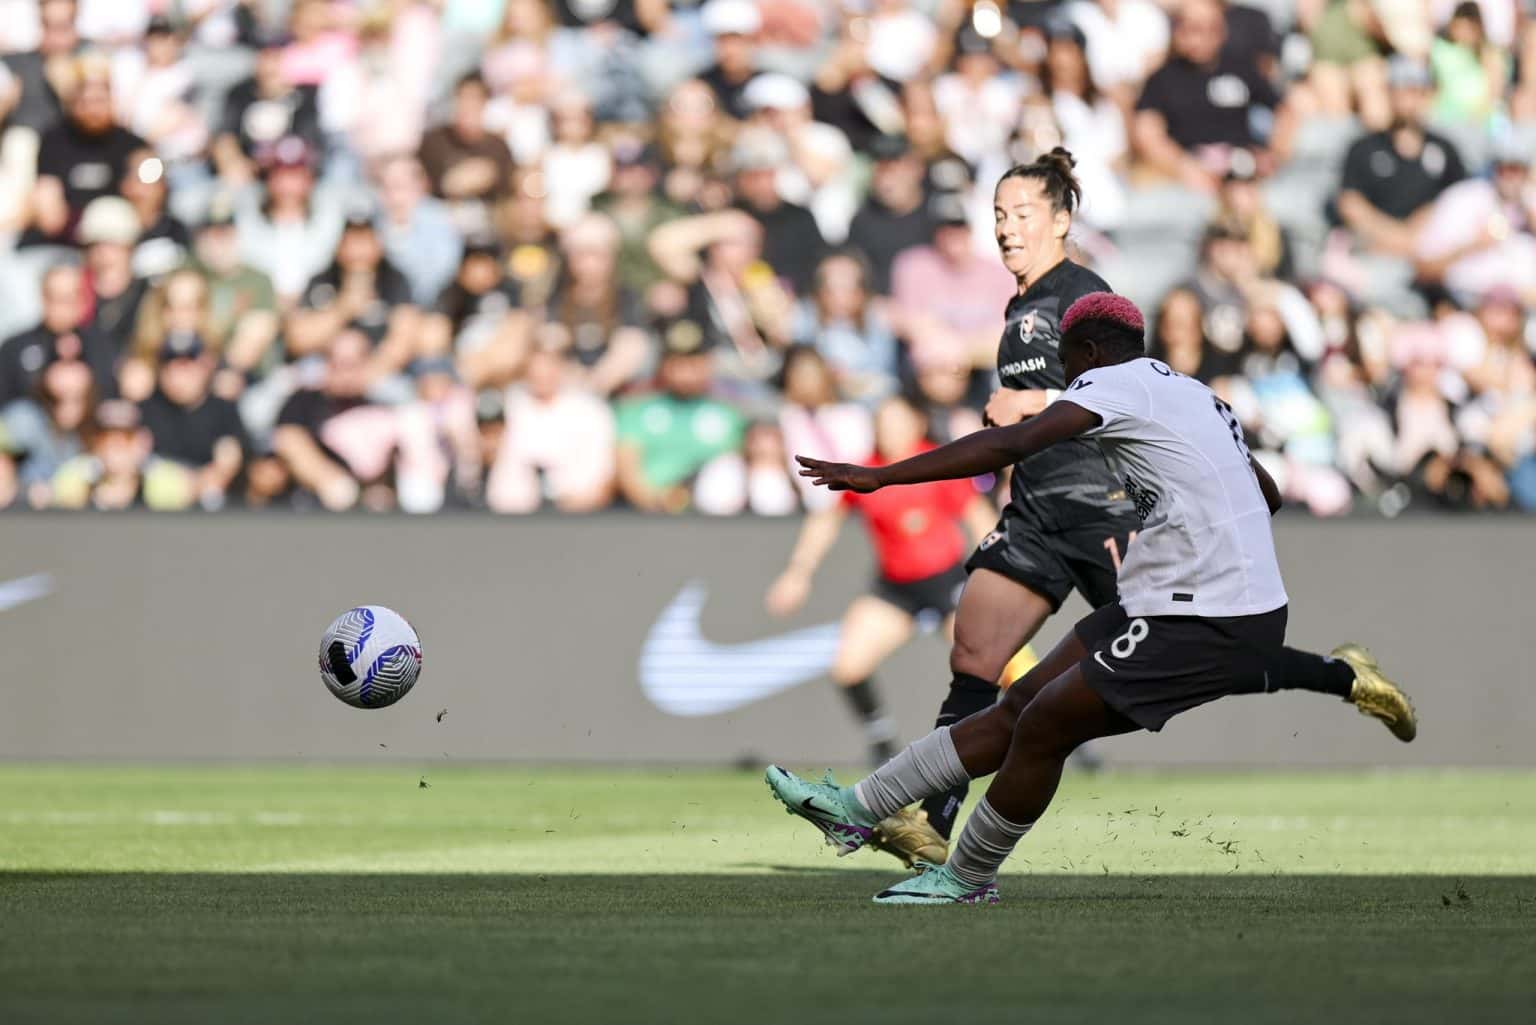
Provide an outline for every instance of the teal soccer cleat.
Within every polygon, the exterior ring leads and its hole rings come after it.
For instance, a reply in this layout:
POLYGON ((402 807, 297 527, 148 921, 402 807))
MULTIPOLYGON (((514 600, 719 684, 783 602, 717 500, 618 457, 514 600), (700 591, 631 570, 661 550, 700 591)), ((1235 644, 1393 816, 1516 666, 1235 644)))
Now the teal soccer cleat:
POLYGON ((829 772, 822 783, 809 781, 772 764, 765 773, 765 780, 776 798, 784 804, 788 812, 804 819, 820 829, 839 857, 852 853, 869 841, 876 823, 875 817, 860 805, 851 789, 835 785, 829 772))
POLYGON ((957 878, 946 865, 936 865, 919 862, 920 873, 881 892, 873 898, 873 903, 895 905, 985 904, 996 904, 1001 901, 995 880, 977 888, 957 878))

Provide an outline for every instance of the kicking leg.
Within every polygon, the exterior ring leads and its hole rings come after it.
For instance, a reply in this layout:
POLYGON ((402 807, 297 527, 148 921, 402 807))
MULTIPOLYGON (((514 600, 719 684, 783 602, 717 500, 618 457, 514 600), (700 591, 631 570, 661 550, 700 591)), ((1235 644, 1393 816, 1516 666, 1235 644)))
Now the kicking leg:
POLYGON ((870 765, 879 766, 895 753, 896 730, 894 723, 886 713, 873 680, 874 670, 910 638, 913 630, 913 619, 902 610, 876 597, 864 596, 852 603, 843 617, 838 651, 830 674, 862 727, 870 753, 870 765))
POLYGON ((1136 724, 1108 707, 1083 679, 1080 668, 1073 666, 1042 690, 1020 715, 1006 756, 985 797, 966 824, 947 864, 882 892, 874 899, 879 903, 975 903, 996 901, 995 881, 997 868, 1048 807, 1059 783, 1065 760, 1078 745, 1094 739, 1137 730, 1136 724))
MULTIPOLYGON (((950 726, 997 704, 998 680, 1009 660, 1030 640, 1053 611, 1053 606, 1044 596, 998 572, 979 568, 973 572, 960 599, 951 654, 952 684, 935 723, 936 727, 950 726)), ((932 828, 947 840, 968 790, 968 780, 925 801, 922 808, 932 828)), ((994 770, 989 768, 972 775, 981 775, 994 770)), ((1052 679, 1046 675, 1038 686, 1052 679)))
POLYGON ((1298 689, 1334 695, 1356 706, 1361 713, 1379 719, 1400 741, 1409 742, 1416 736, 1416 713, 1408 697, 1384 674, 1369 651, 1357 644, 1347 643, 1336 648, 1329 657, 1284 646, 1266 674, 1266 691, 1298 689))

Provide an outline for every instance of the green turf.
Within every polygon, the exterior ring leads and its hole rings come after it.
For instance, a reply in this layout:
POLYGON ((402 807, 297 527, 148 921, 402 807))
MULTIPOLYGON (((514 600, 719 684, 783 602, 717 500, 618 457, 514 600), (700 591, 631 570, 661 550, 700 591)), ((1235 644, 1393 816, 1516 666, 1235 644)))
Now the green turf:
POLYGON ((779 813, 755 774, 466 769, 445 764, 425 767, 0 767, 0 1023, 63 1023, 838 1022, 1530 1022, 1536 994, 1536 774, 1431 774, 1070 777, 1052 814, 1029 838, 1002 881, 1005 904, 996 908, 888 909, 867 904, 896 864, 871 853, 839 861, 808 827, 779 813))

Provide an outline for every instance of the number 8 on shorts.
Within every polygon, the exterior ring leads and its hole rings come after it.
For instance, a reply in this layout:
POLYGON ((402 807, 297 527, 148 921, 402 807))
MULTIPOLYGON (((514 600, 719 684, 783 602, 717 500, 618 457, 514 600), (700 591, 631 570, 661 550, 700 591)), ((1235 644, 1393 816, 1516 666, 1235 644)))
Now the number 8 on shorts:
POLYGON ((1141 641, 1145 640, 1149 633, 1149 627, 1146 620, 1141 617, 1131 621, 1126 632, 1114 639, 1110 646, 1111 653, 1116 657, 1123 660, 1133 654, 1137 646, 1141 641))

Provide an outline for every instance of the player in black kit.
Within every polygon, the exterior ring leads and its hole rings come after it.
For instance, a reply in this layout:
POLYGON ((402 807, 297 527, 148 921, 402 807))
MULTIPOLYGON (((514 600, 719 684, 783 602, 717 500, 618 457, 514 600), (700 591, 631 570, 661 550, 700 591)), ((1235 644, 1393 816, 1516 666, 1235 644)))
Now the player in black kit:
MULTIPOLYGON (((997 526, 967 562, 969 577, 958 606, 950 664, 953 676, 935 726, 949 726, 996 703, 999 678, 1013 655, 1031 639, 1075 587, 1094 609, 1115 600, 1118 564, 1138 524, 1133 507, 1095 442, 1079 437, 1036 454, 1014 468, 1010 500, 997 526)), ((1003 264, 1017 279, 1017 293, 1008 306, 997 361, 1001 386, 985 406, 989 425, 1009 426, 1042 412, 1066 385, 1059 349, 1059 318, 1082 295, 1111 290, 1098 275, 1067 258, 1065 245, 1081 195, 1070 153, 1059 147, 1031 163, 1014 167, 1003 175, 994 191, 995 233, 1003 264)), ((870 842, 911 864, 917 859, 940 864, 947 855, 947 842, 968 788, 963 784, 884 819, 870 842)))

